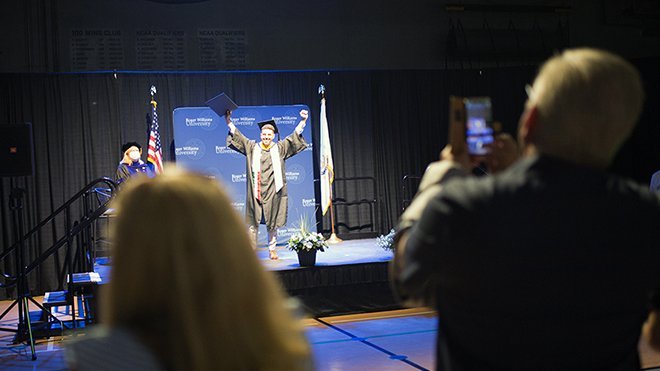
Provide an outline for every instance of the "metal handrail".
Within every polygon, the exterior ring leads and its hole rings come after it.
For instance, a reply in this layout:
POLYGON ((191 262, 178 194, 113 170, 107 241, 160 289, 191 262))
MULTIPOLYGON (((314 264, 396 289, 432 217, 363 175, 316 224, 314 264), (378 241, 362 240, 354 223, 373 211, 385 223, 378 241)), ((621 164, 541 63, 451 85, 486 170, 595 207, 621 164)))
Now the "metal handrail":
MULTIPOLYGON (((363 198, 359 200, 351 200, 349 201, 341 197, 334 197, 332 201, 334 206, 349 206, 365 204, 369 205, 370 224, 360 224, 356 226, 350 226, 347 224, 337 220, 336 226, 342 226, 350 231, 357 230, 361 230, 365 228, 371 228, 372 232, 376 231, 375 219, 377 212, 376 208, 378 202, 376 196, 377 190, 376 185, 376 181, 374 177, 360 176, 362 177, 353 177, 335 178, 332 186, 335 188, 337 182, 346 181, 362 181, 366 180, 370 181, 373 198, 369 199, 367 198, 363 198)), ((337 194, 336 193, 333 188, 333 196, 337 194)))
MULTIPOLYGON (((13 252, 23 243, 62 213, 64 213, 66 221, 66 228, 65 235, 57 241, 27 265, 24 274, 28 273, 35 269, 60 248, 65 245, 70 246, 72 239, 87 228, 107 210, 107 205, 108 201, 115 192, 117 185, 111 178, 103 177, 95 180, 89 183, 52 213, 40 222, 11 246, 0 254, 0 262, 13 252), (105 184, 110 197, 93 210, 86 209, 80 221, 71 226, 70 215, 70 208, 72 204, 89 194, 91 190, 97 191, 97 185, 101 183, 105 184)), ((6 288, 14 286, 18 277, 2 273, 0 275, 7 283, 0 283, 0 288, 6 288)), ((68 269, 73 269, 70 265, 68 269)))
POLYGON ((105 205, 102 205, 89 215, 84 217, 80 222, 75 224, 66 235, 61 238, 39 256, 31 263, 26 266, 25 273, 29 273, 64 245, 68 242, 70 238, 74 237, 80 233, 88 227, 100 217, 107 209, 105 205))

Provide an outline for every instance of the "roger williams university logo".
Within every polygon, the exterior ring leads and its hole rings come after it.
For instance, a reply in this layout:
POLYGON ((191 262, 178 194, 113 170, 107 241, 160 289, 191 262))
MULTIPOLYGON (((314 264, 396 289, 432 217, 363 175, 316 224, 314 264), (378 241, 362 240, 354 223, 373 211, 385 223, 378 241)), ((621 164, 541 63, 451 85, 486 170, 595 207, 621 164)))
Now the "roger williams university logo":
POLYGON ((302 206, 305 207, 315 207, 316 205, 316 201, 314 198, 308 199, 303 198, 301 199, 302 203, 302 206))
POLYGON ((186 146, 182 147, 179 147, 175 148, 175 155, 178 156, 189 156, 193 157, 197 156, 198 152, 199 152, 200 148, 195 146, 186 146))
POLYGON ((231 118, 231 122, 236 126, 246 126, 250 127, 253 126, 256 120, 254 116, 256 115, 250 113, 240 117, 233 117, 231 118))
POLYGON ((201 139, 197 138, 190 139, 180 147, 175 147, 175 155, 189 158, 189 159, 198 160, 204 157, 206 153, 206 145, 201 139))
POLYGON ((300 231, 300 229, 298 228, 291 228, 283 227, 277 229, 277 236, 280 237, 289 238, 295 233, 300 231))
POLYGON ((213 120, 212 118, 202 117, 199 117, 195 118, 185 118, 185 125, 188 127, 199 127, 209 129, 211 128, 215 128, 217 125, 213 120))
POLYGON ((234 158, 239 158, 243 156, 243 155, 227 146, 215 146, 215 153, 218 155, 228 155, 234 158))
POLYGON ((304 167, 299 164, 292 164, 287 166, 286 174, 286 180, 292 184, 300 184, 304 182, 306 174, 304 167))
POLYGON ((230 154, 234 152, 236 152, 230 148, 226 146, 215 146, 215 153, 218 154, 230 154))
POLYGON ((244 173, 242 174, 231 174, 231 177, 232 183, 242 183, 246 182, 246 174, 244 173))
POLYGON ((243 202, 232 202, 232 207, 238 212, 243 212, 245 208, 245 203, 243 202))

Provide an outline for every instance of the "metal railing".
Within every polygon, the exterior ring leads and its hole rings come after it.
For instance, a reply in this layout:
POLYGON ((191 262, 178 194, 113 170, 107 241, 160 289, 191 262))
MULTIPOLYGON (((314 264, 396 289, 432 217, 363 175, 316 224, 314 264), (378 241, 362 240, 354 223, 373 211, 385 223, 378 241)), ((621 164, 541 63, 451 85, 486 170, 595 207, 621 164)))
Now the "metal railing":
POLYGON ((374 177, 348 177, 344 178, 335 178, 333 184, 333 195, 338 194, 334 189, 338 183, 347 182, 359 182, 368 181, 370 184, 370 189, 368 189, 366 193, 371 193, 366 196, 358 199, 353 199, 349 200, 344 197, 333 197, 333 207, 335 207, 336 213, 336 226, 340 226, 351 232, 356 231, 361 231, 368 228, 370 233, 377 233, 376 226, 376 209, 377 205, 376 192, 376 182, 374 177), (357 225, 346 219, 341 217, 337 207, 345 208, 354 207, 359 207, 362 205, 367 205, 369 209, 369 220, 364 225, 358 209, 357 216, 357 225))
MULTIPOLYGON (((25 265, 24 270, 10 274, 1 273, 0 278, 5 281, 0 283, 0 288, 9 288, 15 286, 20 274, 27 275, 38 267, 61 248, 66 246, 65 261, 58 273, 58 288, 63 288, 66 277, 76 273, 93 271, 93 238, 94 234, 92 230, 94 222, 107 210, 107 204, 116 190, 116 182, 104 176, 89 183, 52 213, 41 221, 11 246, 0 253, 0 267, 5 266, 1 263, 13 253, 20 254, 19 247, 26 245, 27 241, 35 236, 48 225, 56 229, 56 219, 60 217, 64 219, 63 225, 64 235, 58 239, 54 230, 53 244, 42 252, 30 262, 25 265), (72 220, 72 210, 75 205, 81 207, 79 220, 72 220), (73 250, 74 243, 77 247, 74 255, 73 250), (104 185, 104 188, 99 188, 98 185, 104 185)), ((57 261, 59 266, 59 258, 56 254, 57 261)), ((73 281, 69 276, 69 282, 73 281)))

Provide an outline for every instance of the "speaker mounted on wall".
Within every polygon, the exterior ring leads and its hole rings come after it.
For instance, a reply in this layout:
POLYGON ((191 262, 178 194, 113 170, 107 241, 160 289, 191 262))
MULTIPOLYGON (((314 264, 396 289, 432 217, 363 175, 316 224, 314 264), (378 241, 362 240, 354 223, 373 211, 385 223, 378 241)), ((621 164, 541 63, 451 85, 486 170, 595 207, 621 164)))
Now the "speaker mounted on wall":
POLYGON ((31 124, 26 124, 4 125, 0 125, 0 177, 6 177, 29 176, 34 175, 34 152, 32 130, 31 124))

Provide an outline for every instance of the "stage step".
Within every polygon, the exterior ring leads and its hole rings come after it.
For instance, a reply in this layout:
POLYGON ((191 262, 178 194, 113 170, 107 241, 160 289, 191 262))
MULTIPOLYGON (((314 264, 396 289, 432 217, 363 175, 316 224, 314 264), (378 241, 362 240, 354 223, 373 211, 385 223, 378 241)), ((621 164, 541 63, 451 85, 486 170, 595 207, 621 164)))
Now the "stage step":
POLYGON ((61 306, 65 306, 71 304, 67 297, 67 291, 56 291, 54 292, 46 292, 44 296, 43 303, 42 303, 44 307, 48 308, 61 306))
MULTIPOLYGON (((68 296, 68 291, 55 291, 53 292, 46 292, 43 299, 42 303, 43 307, 52 314, 57 307, 67 307, 67 313, 71 304, 71 300, 68 296)), ((41 314, 39 320, 49 324, 45 327, 48 331, 50 329, 52 320, 51 316, 45 311, 41 311, 41 314)))
MULTIPOLYGON (((65 290, 45 293, 42 305, 49 312, 53 314, 57 307, 65 307, 65 315, 71 315, 75 312, 76 316, 83 317, 84 322, 90 323, 94 323, 96 319, 96 302, 95 297, 96 287, 101 281, 100 273, 94 272, 83 272, 72 274, 71 292, 65 290), (75 304, 73 301, 74 297, 76 300, 75 304)), ((51 318, 45 311, 41 316, 41 320, 52 323, 51 318)), ((67 282, 70 281, 71 276, 67 276, 67 282)), ((76 326, 77 321, 72 324, 76 326)))
POLYGON ((72 280, 71 287, 78 299, 77 304, 78 315, 85 318, 85 322, 90 324, 96 322, 96 305, 95 294, 98 286, 101 282, 101 278, 99 272, 92 272, 74 273, 72 276, 72 280))
MULTIPOLYGON (((96 272, 84 272, 82 273, 73 273, 73 284, 77 286, 90 285, 95 285, 101 282, 100 274, 96 272)), ((67 282, 69 282, 69 276, 67 276, 67 282)))

